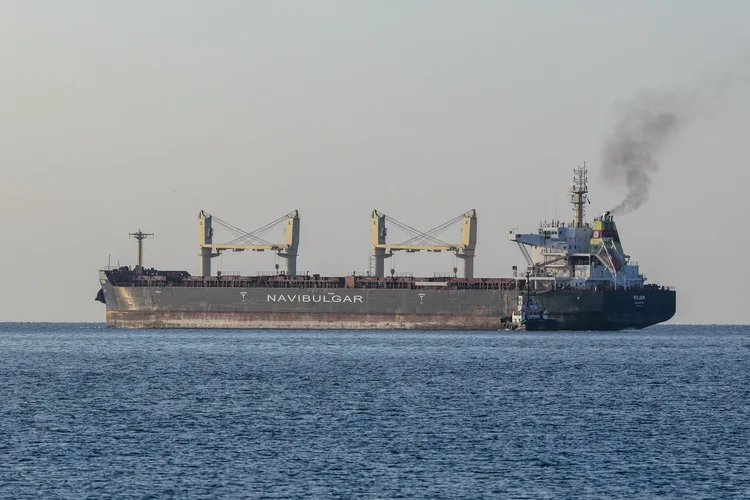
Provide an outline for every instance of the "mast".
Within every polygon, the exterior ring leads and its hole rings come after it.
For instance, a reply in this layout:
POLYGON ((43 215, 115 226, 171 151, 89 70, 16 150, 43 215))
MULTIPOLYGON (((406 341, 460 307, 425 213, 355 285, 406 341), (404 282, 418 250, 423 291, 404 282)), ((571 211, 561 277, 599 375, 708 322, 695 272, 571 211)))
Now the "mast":
POLYGON ((585 204, 588 200, 587 195, 588 191, 587 184, 587 170, 584 162, 583 167, 579 167, 574 170, 574 181, 573 185, 569 191, 571 204, 573 204, 574 218, 574 225, 578 228, 584 227, 585 204))
POLYGON ((143 240, 149 238, 153 238, 154 234, 152 233, 143 233, 140 229, 134 233, 129 233, 129 235, 137 240, 136 270, 141 270, 143 266, 143 240))

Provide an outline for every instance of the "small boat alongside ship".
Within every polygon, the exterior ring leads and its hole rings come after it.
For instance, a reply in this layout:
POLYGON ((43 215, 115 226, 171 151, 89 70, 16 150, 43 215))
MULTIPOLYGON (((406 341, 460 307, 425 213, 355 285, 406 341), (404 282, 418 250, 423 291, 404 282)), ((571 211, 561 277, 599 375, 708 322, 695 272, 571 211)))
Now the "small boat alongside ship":
POLYGON ((529 274, 527 274, 527 285, 523 293, 518 296, 518 302, 517 309, 513 311, 511 316, 507 316, 501 319, 501 325, 506 330, 533 331, 551 331, 558 330, 557 321, 550 318, 547 310, 541 310, 536 302, 534 296, 531 292, 529 274))

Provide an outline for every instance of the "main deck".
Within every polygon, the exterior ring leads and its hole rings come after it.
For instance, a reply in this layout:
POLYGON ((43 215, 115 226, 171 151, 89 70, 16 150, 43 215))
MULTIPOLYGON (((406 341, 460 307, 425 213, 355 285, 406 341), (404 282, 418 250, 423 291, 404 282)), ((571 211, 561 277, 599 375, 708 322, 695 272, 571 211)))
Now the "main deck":
POLYGON ((337 277, 325 277, 318 274, 290 276, 282 274, 250 276, 229 275, 209 276, 191 276, 187 271, 160 271, 153 269, 144 269, 139 272, 133 272, 129 267, 101 271, 101 279, 108 281, 115 286, 132 287, 174 287, 197 288, 298 288, 333 289, 387 289, 410 290, 503 290, 508 291, 524 289, 525 281, 519 278, 470 278, 448 277, 417 277, 407 276, 379 277, 360 275, 352 275, 337 277))

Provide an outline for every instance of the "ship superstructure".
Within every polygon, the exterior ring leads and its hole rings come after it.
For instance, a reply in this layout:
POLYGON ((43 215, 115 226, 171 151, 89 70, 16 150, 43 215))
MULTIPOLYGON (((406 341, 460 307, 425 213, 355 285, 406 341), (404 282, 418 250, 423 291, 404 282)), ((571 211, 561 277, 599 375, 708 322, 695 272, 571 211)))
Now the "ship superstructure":
POLYGON ((202 211, 198 217, 198 252, 200 256, 200 275, 194 276, 185 271, 164 271, 143 267, 142 243, 151 233, 132 233, 138 242, 137 266, 102 269, 99 274, 101 288, 96 299, 106 304, 107 326, 147 328, 273 328, 296 329, 447 329, 454 330, 539 329, 619 330, 625 328, 641 328, 670 319, 675 311, 675 291, 647 283, 638 266, 623 250, 613 215, 608 212, 588 223, 584 220, 588 197, 586 166, 577 168, 569 194, 574 214, 572 222, 542 222, 536 233, 510 232, 510 239, 519 246, 528 266, 521 278, 516 271, 508 278, 483 278, 474 276, 474 262, 477 239, 477 213, 473 209, 424 233, 374 210, 371 215, 372 263, 368 272, 335 277, 299 272, 295 263, 300 240, 300 216, 296 210, 253 232, 246 232, 202 211), (452 252, 464 263, 461 277, 456 266, 452 273, 425 277, 396 274, 394 268, 387 277, 384 262, 396 252, 452 252), (211 260, 226 251, 271 251, 287 261, 286 269, 254 276, 212 274, 211 260), (387 241, 386 221, 406 230, 411 238, 398 244, 387 241), (269 227, 284 223, 284 242, 274 243, 262 238, 269 227), (442 231, 459 223, 461 227, 460 242, 452 243, 437 239, 442 231), (227 243, 214 243, 213 223, 228 228, 235 238, 227 243))
POLYGON ((591 223, 585 222, 585 210, 588 198, 587 171, 585 166, 575 169, 573 184, 569 191, 574 217, 570 222, 554 221, 541 223, 537 232, 524 234, 516 231, 510 231, 509 239, 518 244, 534 280, 549 280, 557 287, 571 288, 582 290, 639 288, 645 284, 646 278, 640 273, 638 263, 630 260, 630 256, 624 253, 614 218, 610 212, 606 212, 591 223))

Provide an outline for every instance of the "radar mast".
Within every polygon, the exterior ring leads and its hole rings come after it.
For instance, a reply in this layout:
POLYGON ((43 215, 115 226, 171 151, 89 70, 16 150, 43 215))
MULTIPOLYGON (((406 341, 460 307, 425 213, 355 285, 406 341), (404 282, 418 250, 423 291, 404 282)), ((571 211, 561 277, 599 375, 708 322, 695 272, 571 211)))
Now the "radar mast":
POLYGON ((583 167, 579 167, 574 170, 574 181, 573 185, 569 191, 571 204, 573 204, 574 216, 574 223, 575 227, 580 228, 584 227, 585 204, 588 200, 587 195, 588 191, 587 184, 587 170, 584 162, 583 167))
POLYGON ((154 237, 154 233, 143 233, 140 229, 134 233, 129 233, 129 235, 137 240, 136 270, 140 272, 143 267, 143 240, 154 237))

